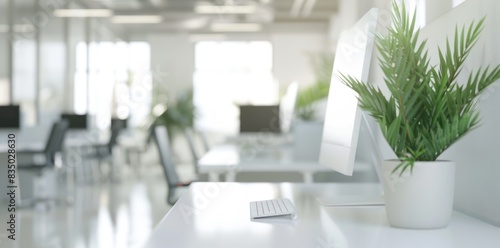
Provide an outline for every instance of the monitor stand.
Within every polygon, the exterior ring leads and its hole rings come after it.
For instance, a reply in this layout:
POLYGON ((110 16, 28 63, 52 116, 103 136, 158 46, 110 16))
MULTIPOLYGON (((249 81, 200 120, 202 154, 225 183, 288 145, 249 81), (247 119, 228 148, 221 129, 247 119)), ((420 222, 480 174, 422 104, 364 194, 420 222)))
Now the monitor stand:
POLYGON ((345 195, 343 196, 336 196, 332 198, 324 199, 320 198, 317 199, 319 203, 323 206, 332 207, 360 207, 365 206, 363 207, 378 206, 384 206, 385 202, 383 196, 384 195, 345 195))
MULTIPOLYGON (((324 206, 335 207, 355 207, 384 206, 385 202, 383 196, 383 188, 381 184, 383 181, 383 176, 381 168, 381 162, 383 158, 382 154, 376 141, 374 133, 372 130, 369 119, 374 120, 363 112, 362 113, 361 132, 358 138, 366 137, 370 140, 369 144, 371 149, 369 149, 370 155, 369 159, 371 163, 374 167, 378 178, 380 183, 377 188, 379 188, 380 192, 379 194, 369 194, 360 192, 360 194, 342 195, 331 197, 318 197, 317 199, 320 204, 324 206)), ((393 154, 393 158, 397 155, 393 154)))

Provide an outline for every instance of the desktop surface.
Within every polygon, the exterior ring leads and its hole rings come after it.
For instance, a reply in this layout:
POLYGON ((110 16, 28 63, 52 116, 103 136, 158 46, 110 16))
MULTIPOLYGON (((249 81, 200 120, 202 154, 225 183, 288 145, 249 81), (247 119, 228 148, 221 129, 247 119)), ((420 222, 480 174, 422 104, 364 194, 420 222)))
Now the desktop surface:
POLYGON ((298 161, 293 158, 293 152, 292 147, 282 146, 271 146, 267 147, 251 146, 245 147, 229 144, 213 146, 198 162, 199 173, 209 173, 209 181, 218 181, 220 174, 226 174, 226 181, 235 181, 235 175, 239 172, 299 172, 303 174, 304 181, 309 183, 313 181, 313 174, 320 171, 330 171, 330 169, 321 165, 316 161, 298 161))
POLYGON ((313 248, 348 247, 360 248, 365 247, 437 247, 441 248, 454 247, 497 247, 500 242, 500 228, 496 227, 460 213, 455 212, 448 228, 435 230, 413 230, 392 228, 387 224, 384 207, 323 207, 317 201, 318 197, 346 196, 356 194, 379 194, 379 187, 375 184, 299 184, 283 183, 279 184, 259 183, 246 184, 240 183, 194 183, 158 225, 145 247, 260 247, 309 247, 313 248), (279 219, 251 220, 249 202, 254 201, 273 199, 282 197, 290 198, 294 204, 297 216, 296 220, 283 218, 279 219))
MULTIPOLYGON (((331 172, 330 168, 319 164, 317 160, 298 160, 293 157, 293 147, 289 146, 248 146, 248 147, 231 144, 223 144, 212 147, 198 162, 199 173, 209 173, 209 181, 219 181, 220 175, 225 174, 227 182, 235 181, 235 174, 242 172, 298 172, 302 174, 304 182, 313 183, 313 173, 324 172, 331 172)), ((359 161, 355 169, 356 172, 365 172, 371 170, 371 164, 359 161)))

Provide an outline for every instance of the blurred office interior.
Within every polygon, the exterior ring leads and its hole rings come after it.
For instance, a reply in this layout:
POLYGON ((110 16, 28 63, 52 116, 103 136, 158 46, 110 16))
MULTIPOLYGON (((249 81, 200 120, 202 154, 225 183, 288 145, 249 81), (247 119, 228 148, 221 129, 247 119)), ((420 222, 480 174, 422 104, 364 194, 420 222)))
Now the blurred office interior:
MULTIPOLYGON (((350 27, 371 8, 390 9, 391 0, 31 0, 0 0, 0 110, 11 115, 0 115, 0 163, 4 166, 8 135, 14 133, 18 157, 17 184, 20 192, 17 196, 18 240, 11 247, 141 247, 148 239, 156 225, 169 210, 191 181, 210 181, 328 183, 378 182, 376 172, 361 154, 353 177, 347 177, 317 164, 328 91, 338 39, 342 31, 350 27), (200 161, 205 162, 207 153, 215 148, 228 149, 236 146, 240 151, 239 162, 262 164, 259 169, 247 170, 234 165, 230 156, 223 171, 200 168, 200 161), (266 163, 287 163, 291 161, 300 165, 286 169, 266 167, 266 163), (167 176, 169 169, 176 174, 174 178, 167 176)), ((465 1, 461 0, 407 0, 408 6, 417 10, 417 22, 421 28, 465 1)), ((6 201, 7 171, 1 171, 2 202, 6 201)), ((0 246, 11 244, 1 229, 0 246)), ((2 203, 1 216, 7 216, 7 208, 2 203)))

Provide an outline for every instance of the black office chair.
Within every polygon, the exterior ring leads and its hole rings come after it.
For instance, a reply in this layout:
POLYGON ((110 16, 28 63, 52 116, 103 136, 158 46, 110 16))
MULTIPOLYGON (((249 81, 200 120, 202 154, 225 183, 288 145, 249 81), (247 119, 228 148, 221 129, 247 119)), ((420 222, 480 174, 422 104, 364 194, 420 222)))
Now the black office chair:
POLYGON ((93 146, 93 150, 96 152, 93 155, 100 161, 104 159, 108 158, 112 156, 113 149, 116 144, 117 144, 117 140, 121 130, 122 130, 122 127, 116 126, 115 126, 111 128, 111 134, 107 144, 98 144, 93 146))
MULTIPOLYGON (((59 167, 62 165, 58 163, 57 156, 62 152, 65 136, 68 129, 69 123, 63 119, 54 123, 52 127, 44 150, 42 151, 30 151, 26 150, 17 152, 18 164, 18 169, 21 171, 28 171, 36 174, 38 180, 35 180, 35 184, 43 175, 44 171, 55 167, 59 167)), ((32 200, 31 198, 32 203, 49 200, 43 196, 39 199, 36 195, 32 200)), ((36 185, 35 187, 44 190, 44 187, 40 185, 36 185)), ((19 180, 23 180, 21 176, 19 180)), ((22 187, 20 191, 23 191, 22 187)))
POLYGON ((41 151, 33 150, 26 150, 17 152, 18 160, 18 168, 21 170, 31 170, 37 172, 39 175, 43 169, 56 166, 57 164, 56 157, 58 153, 62 152, 65 136, 68 129, 69 123, 65 120, 59 120, 53 124, 48 138, 46 144, 45 149, 41 151))
POLYGON ((175 165, 172 160, 172 154, 169 142, 167 127, 158 125, 154 127, 153 132, 153 137, 155 141, 157 146, 161 164, 166 178, 168 187, 167 198, 167 202, 173 206, 178 199, 175 196, 176 190, 181 187, 189 186, 193 182, 181 182, 179 178, 176 170, 175 165))
POLYGON ((108 160, 110 169, 107 174, 107 178, 110 182, 112 178, 113 166, 112 162, 113 154, 113 149, 117 144, 117 140, 123 127, 119 125, 113 125, 111 128, 111 133, 108 142, 104 144, 95 144, 88 146, 84 147, 83 152, 82 157, 90 159, 96 159, 98 163, 96 170, 100 170, 100 175, 97 175, 97 171, 94 176, 94 181, 103 180, 105 179, 103 171, 103 162, 108 160))

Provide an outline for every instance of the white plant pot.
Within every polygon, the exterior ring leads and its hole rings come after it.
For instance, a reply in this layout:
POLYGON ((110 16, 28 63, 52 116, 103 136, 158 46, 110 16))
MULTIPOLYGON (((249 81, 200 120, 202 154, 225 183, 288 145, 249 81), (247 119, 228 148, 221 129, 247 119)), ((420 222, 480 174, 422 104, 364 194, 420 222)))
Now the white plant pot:
POLYGON ((409 169, 400 177, 400 171, 392 172, 400 163, 400 161, 392 160, 383 162, 382 167, 384 182, 384 194, 386 207, 386 211, 389 224, 394 227, 420 229, 434 229, 446 227, 450 221, 453 209, 455 168, 455 163, 450 161, 415 162, 412 174, 409 169))
POLYGON ((319 153, 321 146, 321 142, 323 130, 323 122, 315 121, 298 121, 294 123, 293 132, 294 145, 293 146, 293 155, 295 160, 302 161, 318 161, 319 157, 319 153))

